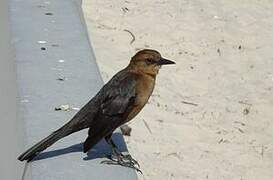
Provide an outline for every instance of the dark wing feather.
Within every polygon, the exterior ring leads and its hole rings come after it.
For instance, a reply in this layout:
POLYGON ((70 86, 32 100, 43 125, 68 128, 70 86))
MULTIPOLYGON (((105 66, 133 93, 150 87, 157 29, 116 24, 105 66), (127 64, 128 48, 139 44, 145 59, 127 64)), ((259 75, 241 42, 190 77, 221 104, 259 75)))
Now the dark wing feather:
POLYGON ((135 91, 136 79, 134 76, 129 74, 125 78, 124 76, 121 80, 115 81, 111 84, 110 85, 104 93, 105 97, 103 102, 101 104, 102 113, 105 115, 109 116, 113 116, 122 114, 128 109, 128 105, 132 103, 132 101, 135 97, 136 93, 135 91))
POLYGON ((128 114, 133 107, 136 94, 135 88, 136 86, 136 75, 129 73, 125 73, 121 71, 108 82, 102 89, 100 93, 101 101, 99 111, 89 130, 89 135, 84 144, 84 152, 86 152, 90 149, 103 138, 108 135, 112 133, 115 129, 125 122, 128 114))

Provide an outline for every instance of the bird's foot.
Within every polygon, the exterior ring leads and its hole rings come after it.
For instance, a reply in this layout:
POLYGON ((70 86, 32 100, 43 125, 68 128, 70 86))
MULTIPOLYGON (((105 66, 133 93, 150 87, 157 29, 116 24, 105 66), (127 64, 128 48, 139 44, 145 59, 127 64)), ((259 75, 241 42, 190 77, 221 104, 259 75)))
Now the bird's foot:
POLYGON ((140 166, 137 160, 136 160, 129 154, 123 155, 125 154, 121 154, 121 155, 124 161, 125 158, 125 160, 131 162, 133 165, 137 165, 139 169, 140 167, 140 166))
POLYGON ((108 156, 109 160, 105 160, 101 162, 102 164, 115 165, 120 165, 126 167, 131 168, 141 173, 143 172, 140 169, 139 163, 134 159, 130 156, 132 155, 123 155, 122 153, 116 156, 108 156), (137 166, 137 167, 135 166, 136 164, 137 166))

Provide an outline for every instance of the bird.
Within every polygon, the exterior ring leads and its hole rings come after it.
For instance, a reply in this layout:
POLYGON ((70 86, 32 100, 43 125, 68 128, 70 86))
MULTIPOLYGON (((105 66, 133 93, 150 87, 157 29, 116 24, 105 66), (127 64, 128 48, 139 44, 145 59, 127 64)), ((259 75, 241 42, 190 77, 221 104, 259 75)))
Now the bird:
POLYGON ((137 52, 131 59, 128 66, 123 69, 116 74, 100 89, 96 95, 73 116, 71 120, 27 150, 18 157, 18 160, 29 162, 40 153, 59 140, 73 133, 84 129, 89 128, 87 137, 83 144, 83 152, 86 153, 100 141, 100 140, 105 139, 112 149, 112 155, 107 162, 106 160, 102 163, 119 165, 135 169, 140 171, 138 162, 129 154, 126 155, 121 152, 111 137, 115 129, 132 120, 142 109, 148 101, 154 89, 157 74, 162 65, 175 64, 175 62, 164 58, 161 55, 158 51, 151 49, 144 49, 137 52))

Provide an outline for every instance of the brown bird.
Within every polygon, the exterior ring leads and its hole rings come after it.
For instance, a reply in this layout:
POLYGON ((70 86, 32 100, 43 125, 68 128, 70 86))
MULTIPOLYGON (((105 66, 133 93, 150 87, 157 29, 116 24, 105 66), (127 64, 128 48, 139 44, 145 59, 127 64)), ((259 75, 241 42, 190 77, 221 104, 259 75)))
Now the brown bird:
POLYGON ((172 61, 162 58, 159 52, 149 49, 138 51, 132 58, 128 66, 119 72, 107 83, 100 90, 70 121, 60 128, 36 144, 18 157, 18 160, 22 161, 26 160, 31 161, 34 157, 60 139, 73 133, 89 127, 88 136, 83 145, 83 151, 86 152, 99 142, 103 137, 111 147, 113 152, 113 158, 109 161, 104 161, 104 163, 111 164, 116 164, 140 170, 134 166, 139 164, 129 155, 125 155, 120 152, 111 138, 112 134, 115 129, 133 119, 137 115, 147 102, 153 91, 157 74, 162 65, 171 64, 176 64, 172 61))

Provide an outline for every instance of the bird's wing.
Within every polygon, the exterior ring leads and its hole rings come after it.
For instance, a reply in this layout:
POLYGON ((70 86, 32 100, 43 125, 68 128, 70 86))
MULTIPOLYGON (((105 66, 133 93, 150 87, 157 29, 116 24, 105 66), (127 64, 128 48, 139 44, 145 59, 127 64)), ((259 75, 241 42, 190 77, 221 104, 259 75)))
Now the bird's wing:
POLYGON ((126 110, 127 110, 132 103, 136 95, 136 89, 135 91, 136 82, 136 78, 133 74, 126 73, 120 78, 114 78, 112 82, 109 82, 109 84, 105 89, 104 93, 104 97, 100 107, 102 114, 103 114, 107 116, 115 116, 124 114, 126 110))
POLYGON ((107 83, 103 88, 100 93, 101 93, 102 100, 99 109, 100 109, 95 119, 90 127, 89 131, 89 135, 84 144, 84 152, 86 152, 96 144, 100 140, 106 136, 110 134, 118 127, 125 122, 128 114, 131 108, 133 108, 136 95, 135 86, 136 88, 136 77, 129 73, 120 73, 107 83))

